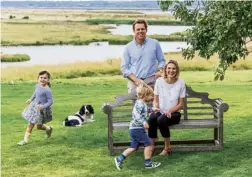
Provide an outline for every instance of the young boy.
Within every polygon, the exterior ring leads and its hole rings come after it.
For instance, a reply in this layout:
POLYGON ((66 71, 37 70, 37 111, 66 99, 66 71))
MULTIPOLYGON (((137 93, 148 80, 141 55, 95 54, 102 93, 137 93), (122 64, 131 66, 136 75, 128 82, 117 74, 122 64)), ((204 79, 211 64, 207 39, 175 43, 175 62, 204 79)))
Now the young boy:
POLYGON ((153 149, 151 145, 152 144, 150 139, 144 130, 149 128, 146 117, 147 117, 147 107, 146 102, 151 101, 153 98, 153 89, 149 86, 143 83, 144 84, 140 84, 136 91, 137 91, 137 99, 133 109, 132 116, 133 120, 130 123, 129 131, 131 138, 131 144, 129 148, 125 150, 122 154, 114 159, 117 170, 121 170, 123 161, 130 155, 135 151, 137 150, 140 144, 144 144, 144 154, 145 160, 144 164, 146 169, 153 168, 155 168, 161 165, 161 163, 151 161, 151 157, 152 155, 153 149))

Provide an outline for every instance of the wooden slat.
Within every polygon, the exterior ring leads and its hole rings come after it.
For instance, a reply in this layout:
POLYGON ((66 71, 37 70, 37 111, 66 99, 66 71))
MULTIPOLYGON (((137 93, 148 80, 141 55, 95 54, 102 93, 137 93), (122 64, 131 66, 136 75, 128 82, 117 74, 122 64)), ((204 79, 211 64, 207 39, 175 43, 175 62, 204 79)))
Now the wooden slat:
MULTIPOLYGON (((172 147, 172 151, 175 152, 182 152, 199 151, 214 151, 223 149, 223 146, 215 145, 206 145, 192 146, 188 145, 184 146, 179 145, 175 145, 173 146, 172 147)), ((123 146, 117 146, 119 147, 114 147, 112 156, 113 155, 114 155, 122 153, 127 147, 123 146)), ((155 154, 159 154, 163 149, 163 146, 159 146, 155 147, 155 154)), ((138 151, 143 152, 144 148, 145 147, 141 147, 143 146, 139 147, 138 151)))
POLYGON ((211 107, 187 107, 187 109, 197 110, 198 109, 205 109, 203 110, 208 109, 213 110, 213 108, 211 107))
MULTIPOLYGON (((206 128, 217 128, 219 124, 218 120, 216 119, 193 119, 188 120, 181 120, 179 124, 168 127, 171 129, 189 129, 206 128)), ((116 129, 121 129, 121 130, 125 129, 129 129, 129 122, 113 122, 113 128, 116 129)))
POLYGON ((200 101, 188 101, 187 99, 187 104, 193 104, 197 103, 202 104, 202 102, 200 101))
POLYGON ((116 115, 112 117, 116 119, 121 118, 131 118, 132 116, 132 114, 125 114, 123 115, 116 115))
MULTIPOLYGON (((215 144, 215 141, 213 140, 181 140, 179 141, 171 141, 170 144, 173 145, 181 145, 196 144, 215 144)), ((115 141, 114 146, 128 146, 132 143, 128 141, 127 142, 119 141, 121 142, 116 142, 115 141)), ((158 146, 160 145, 164 145, 164 141, 158 141, 154 143, 156 144, 154 145, 158 146)))
POLYGON ((113 112, 132 112, 132 109, 114 109, 113 112))
POLYGON ((127 103, 117 106, 118 107, 129 106, 133 106, 135 104, 131 103, 127 103))
MULTIPOLYGON (((211 107, 187 107, 187 110, 203 110, 201 109, 208 110, 213 110, 213 108, 211 107)), ((113 112, 132 112, 132 109, 113 109, 113 112)))
MULTIPOLYGON (((131 118, 132 117, 132 113, 128 114, 121 114, 113 115, 114 120, 115 119, 126 118, 131 118)), ((210 112, 203 112, 201 113, 187 113, 188 117, 191 116, 195 115, 196 116, 212 115, 214 114, 210 112)), ((183 116, 184 114, 182 111, 181 115, 183 116)), ((130 112, 126 111, 124 112, 128 112, 128 113, 130 112)), ((114 112, 116 112, 115 110, 114 112)))
POLYGON ((188 115, 213 115, 213 113, 211 112, 204 112, 200 113, 188 113, 188 115))

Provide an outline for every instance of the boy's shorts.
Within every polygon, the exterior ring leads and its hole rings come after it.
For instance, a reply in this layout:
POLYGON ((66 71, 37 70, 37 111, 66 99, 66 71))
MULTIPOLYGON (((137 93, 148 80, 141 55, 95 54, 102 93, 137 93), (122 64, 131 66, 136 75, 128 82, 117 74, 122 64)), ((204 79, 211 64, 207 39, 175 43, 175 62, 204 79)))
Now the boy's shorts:
POLYGON ((131 138, 131 143, 130 147, 133 148, 138 149, 139 145, 142 144, 144 145, 144 147, 148 146, 152 144, 151 140, 146 133, 144 129, 130 129, 129 131, 131 138))

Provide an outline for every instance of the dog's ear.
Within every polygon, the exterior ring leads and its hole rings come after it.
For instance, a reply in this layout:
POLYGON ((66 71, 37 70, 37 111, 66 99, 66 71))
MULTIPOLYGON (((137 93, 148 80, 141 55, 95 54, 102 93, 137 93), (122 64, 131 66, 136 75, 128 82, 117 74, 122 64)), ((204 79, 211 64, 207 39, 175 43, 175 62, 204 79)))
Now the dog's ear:
POLYGON ((80 115, 84 115, 85 111, 85 105, 81 105, 83 106, 81 107, 79 113, 80 115))
POLYGON ((93 109, 92 105, 87 105, 87 109, 89 110, 90 114, 94 114, 94 107, 93 109))

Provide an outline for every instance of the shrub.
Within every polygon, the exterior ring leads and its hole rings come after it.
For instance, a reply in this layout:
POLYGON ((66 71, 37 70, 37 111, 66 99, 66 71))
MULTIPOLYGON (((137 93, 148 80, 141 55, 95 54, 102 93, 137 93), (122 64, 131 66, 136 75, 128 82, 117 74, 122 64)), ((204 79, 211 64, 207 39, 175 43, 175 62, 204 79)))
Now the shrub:
POLYGON ((12 15, 11 15, 10 14, 9 19, 12 19, 16 17, 12 15))
POLYGON ((1 62, 14 62, 29 61, 30 59, 30 57, 28 55, 24 54, 16 54, 10 55, 4 54, 2 55, 1 56, 1 62))
POLYGON ((21 19, 29 19, 29 16, 25 16, 21 19))

